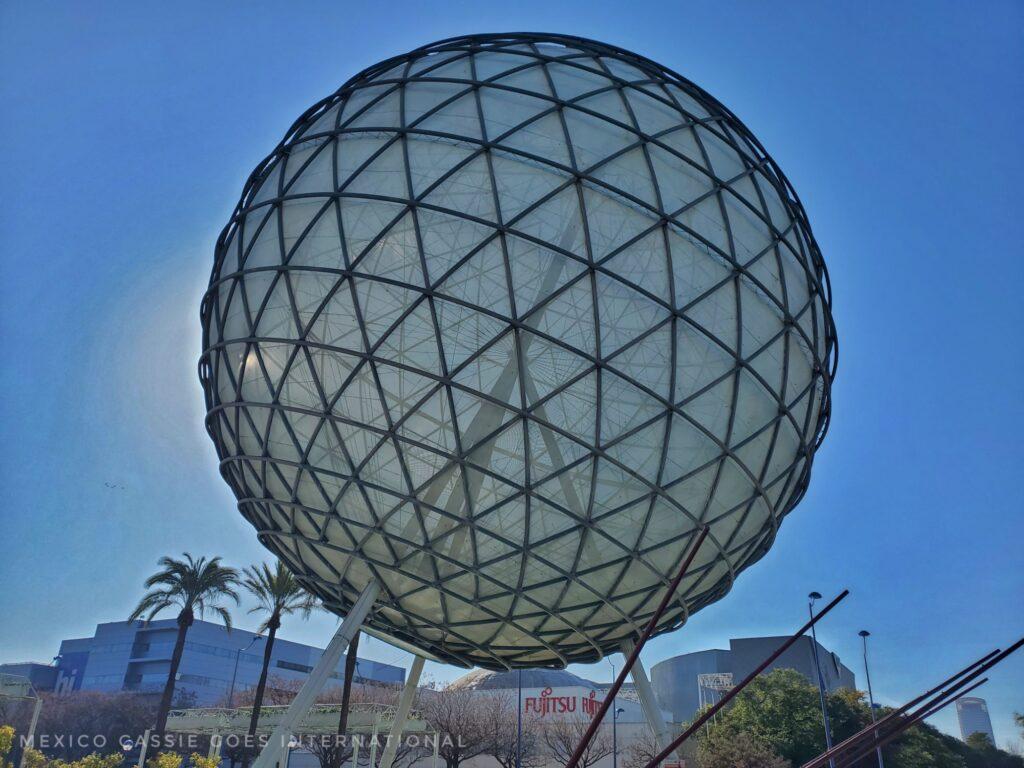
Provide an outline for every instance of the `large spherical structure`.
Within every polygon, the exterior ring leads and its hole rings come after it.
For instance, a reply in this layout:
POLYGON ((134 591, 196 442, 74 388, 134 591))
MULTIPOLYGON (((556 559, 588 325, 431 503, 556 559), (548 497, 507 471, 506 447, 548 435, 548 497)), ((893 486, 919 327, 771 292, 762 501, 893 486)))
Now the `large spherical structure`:
POLYGON ((600 43, 558 35, 476 35, 433 44, 367 69, 307 111, 253 173, 217 246, 215 267, 202 309, 204 349, 200 370, 208 407, 207 425, 241 510, 260 537, 332 609, 344 614, 370 578, 383 589, 369 628, 451 662, 489 667, 561 666, 614 652, 647 621, 700 525, 711 532, 657 631, 667 631, 727 592, 738 572, 761 557, 807 486, 813 455, 826 429, 835 353, 826 271, 802 208, 782 173, 738 118, 694 84, 642 57, 600 43))

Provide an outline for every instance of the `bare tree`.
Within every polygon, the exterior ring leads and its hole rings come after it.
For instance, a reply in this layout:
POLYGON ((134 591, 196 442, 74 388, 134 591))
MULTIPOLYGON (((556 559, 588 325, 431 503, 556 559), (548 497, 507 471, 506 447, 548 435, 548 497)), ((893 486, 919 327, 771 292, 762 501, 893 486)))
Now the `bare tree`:
POLYGON ((482 705, 478 693, 472 690, 447 686, 439 690, 424 690, 419 708, 439 737, 438 755, 445 761, 446 768, 458 768, 463 761, 488 753, 493 730, 490 720, 490 708, 482 705))
MULTIPOLYGON (((547 748, 549 754, 558 764, 566 767, 590 724, 589 718, 574 718, 555 721, 545 725, 541 732, 543 741, 547 748)), ((582 754, 577 764, 581 768, 589 768, 612 753, 612 742, 603 729, 599 729, 582 754)))
POLYGON ((625 758, 624 762, 625 768, 645 768, 661 750, 661 748, 651 728, 643 728, 630 743, 625 752, 625 758))
POLYGON ((521 740, 515 701, 509 691, 501 691, 489 696, 486 704, 490 726, 487 754, 495 758, 502 768, 516 768, 517 763, 524 768, 539 768, 546 762, 540 743, 539 725, 536 718, 522 718, 521 740))

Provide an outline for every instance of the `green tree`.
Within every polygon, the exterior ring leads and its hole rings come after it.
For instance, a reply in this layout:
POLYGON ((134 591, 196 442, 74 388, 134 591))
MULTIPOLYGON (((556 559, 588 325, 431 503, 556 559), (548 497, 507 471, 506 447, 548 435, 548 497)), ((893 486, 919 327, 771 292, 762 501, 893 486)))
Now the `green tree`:
POLYGON ((740 733, 732 735, 718 735, 703 739, 698 750, 698 763, 701 768, 789 768, 791 763, 778 755, 767 744, 748 734, 740 733))
POLYGON ((964 760, 951 746, 949 738, 944 736, 931 726, 919 724, 908 729, 902 734, 883 752, 886 768, 965 768, 966 764, 964 760))
POLYGON ((0 765, 4 768, 9 765, 7 761, 7 757, 11 750, 14 742, 15 730, 11 725, 4 725, 0 727, 0 765))
POLYGON ((161 752, 149 759, 146 763, 147 768, 179 768, 182 764, 182 756, 174 752, 161 752))
POLYGON ((265 563, 244 569, 243 586, 257 599, 257 606, 249 612, 267 612, 267 616, 259 628, 260 632, 267 631, 261 674, 256 689, 248 731, 250 736, 255 736, 266 687, 267 679, 275 638, 283 616, 299 612, 306 619, 316 606, 316 599, 303 588, 288 569, 278 560, 274 568, 265 563))
POLYGON ((986 752, 994 750, 995 746, 990 738, 987 734, 980 732, 973 732, 965 740, 966 745, 975 750, 982 752, 986 752))
POLYGON ((128 619, 134 620, 144 617, 148 622, 163 610, 174 607, 179 609, 177 620, 178 630, 167 679, 157 712, 155 735, 162 740, 165 731, 167 718, 172 702, 177 674, 183 652, 187 631, 194 621, 196 612, 201 618, 208 608, 220 615, 226 627, 231 629, 231 617, 229 611, 217 603, 228 597, 238 604, 239 597, 235 587, 238 583, 238 572, 233 568, 222 566, 220 557, 194 559, 189 553, 184 553, 182 560, 164 556, 157 562, 162 568, 146 580, 145 586, 148 590, 128 619))
MULTIPOLYGON (((751 760, 764 760, 774 754, 799 766, 826 750, 817 687, 794 670, 778 669, 758 678, 735 697, 733 701, 698 738, 698 754, 717 759, 720 751, 727 756, 710 765, 729 765, 729 758, 742 765, 739 755, 729 755, 730 742, 745 741, 742 754, 751 753, 751 760)), ((1024 764, 1000 761, 1018 759, 996 750, 984 753, 948 736, 925 724, 920 723, 908 729, 883 748, 885 768, 1024 768, 1024 764)), ((870 711, 861 692, 841 689, 827 695, 827 705, 836 744, 870 725, 870 711)), ((872 768, 876 765, 874 755, 868 754, 850 768, 872 768)), ((860 749, 866 749, 871 745, 865 742, 860 749)), ((884 717, 888 710, 879 713, 884 717)))
POLYGON ((730 706, 716 717, 716 721, 705 733, 704 737, 713 741, 735 739, 741 734, 746 734, 778 755, 799 766, 822 752, 824 748, 824 737, 818 693, 805 677, 792 669, 777 669, 754 680, 735 698, 730 706))

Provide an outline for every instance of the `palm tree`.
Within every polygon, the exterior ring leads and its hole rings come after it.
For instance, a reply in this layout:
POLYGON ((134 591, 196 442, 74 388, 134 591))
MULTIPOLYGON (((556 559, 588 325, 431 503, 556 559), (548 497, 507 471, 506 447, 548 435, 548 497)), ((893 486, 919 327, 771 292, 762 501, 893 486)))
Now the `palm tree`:
POLYGON ((255 736, 260 710, 264 696, 269 668, 276 632, 283 616, 299 612, 305 619, 316 606, 316 599, 303 588, 288 569, 278 560, 274 568, 265 563, 244 569, 243 585, 256 599, 258 604, 250 613, 264 611, 269 614, 257 631, 267 633, 262 668, 255 695, 248 733, 251 738, 255 736))
POLYGON ((220 615, 227 629, 231 630, 231 617, 227 609, 217 604, 222 598, 231 598, 238 604, 239 596, 234 588, 238 583, 238 572, 233 568, 222 566, 220 557, 194 559, 189 553, 184 553, 181 560, 166 556, 160 558, 158 562, 162 569, 146 579, 145 586, 148 590, 130 616, 129 622, 144 617, 146 622, 150 621, 159 613, 167 608, 178 607, 177 634, 168 676, 160 702, 155 730, 158 738, 162 740, 174 692, 175 684, 188 629, 194 622, 196 611, 201 618, 208 608, 220 615))

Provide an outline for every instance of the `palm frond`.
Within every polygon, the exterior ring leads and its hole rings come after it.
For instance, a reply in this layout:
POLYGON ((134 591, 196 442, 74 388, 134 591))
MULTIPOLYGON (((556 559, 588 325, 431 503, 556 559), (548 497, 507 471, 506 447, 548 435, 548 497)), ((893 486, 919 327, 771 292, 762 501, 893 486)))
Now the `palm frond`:
POLYGON ((131 620, 137 619, 148 612, 150 621, 160 611, 173 605, 178 605, 184 610, 191 610, 201 617, 208 608, 215 610, 230 628, 230 616, 226 609, 216 604, 221 600, 232 599, 236 605, 241 601, 235 587, 240 582, 237 570, 222 565, 220 556, 208 560, 204 557, 196 558, 186 551, 180 560, 166 555, 157 560, 161 569, 145 580, 145 587, 151 591, 145 595, 131 615, 131 620))
POLYGON ((245 577, 242 584, 256 599, 258 605, 249 612, 266 611, 269 615, 260 630, 266 629, 273 618, 295 613, 301 613, 305 619, 317 605, 316 599, 302 587, 293 574, 279 559, 272 567, 265 562, 244 569, 245 577))

